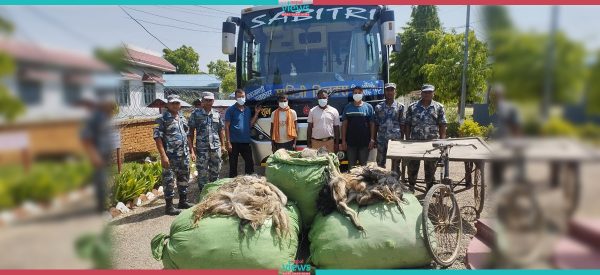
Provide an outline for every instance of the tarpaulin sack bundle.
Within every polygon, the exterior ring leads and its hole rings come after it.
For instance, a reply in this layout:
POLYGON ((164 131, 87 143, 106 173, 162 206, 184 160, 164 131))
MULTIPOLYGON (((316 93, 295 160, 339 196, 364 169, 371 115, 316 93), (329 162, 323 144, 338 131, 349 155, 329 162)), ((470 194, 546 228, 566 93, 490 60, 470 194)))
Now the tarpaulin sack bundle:
MULTIPOLYGON (((154 258, 162 261, 165 269, 279 269, 285 264, 294 260, 297 250, 300 225, 297 208, 292 204, 287 204, 285 211, 289 217, 289 233, 282 237, 276 235, 271 218, 255 231, 249 224, 243 226, 244 234, 240 233, 240 219, 236 216, 212 216, 204 217, 194 226, 194 207, 185 210, 175 218, 171 226, 169 235, 159 234, 152 239, 151 246, 154 258)), ((215 185, 227 183, 229 180, 222 180, 206 185, 203 191, 203 197, 217 189, 215 185)))
POLYGON ((326 156, 321 156, 313 158, 300 158, 301 152, 291 151, 287 151, 287 154, 279 154, 283 151, 278 151, 269 157, 267 161, 266 176, 267 180, 276 186, 287 196, 289 200, 295 201, 300 211, 300 216, 305 228, 310 227, 317 212, 316 203, 320 191, 326 183, 330 161, 334 165, 339 167, 339 160, 335 154, 330 153, 326 156))
POLYGON ((358 230, 348 217, 336 211, 326 216, 318 214, 315 218, 309 233, 311 261, 317 268, 332 269, 384 269, 418 267, 430 264, 432 259, 426 247, 426 243, 423 236, 422 215, 422 207, 414 195, 405 193, 403 197, 408 202, 402 205, 403 216, 396 204, 382 202, 359 208, 355 203, 348 205, 357 212, 360 221, 365 229, 364 233, 358 230))

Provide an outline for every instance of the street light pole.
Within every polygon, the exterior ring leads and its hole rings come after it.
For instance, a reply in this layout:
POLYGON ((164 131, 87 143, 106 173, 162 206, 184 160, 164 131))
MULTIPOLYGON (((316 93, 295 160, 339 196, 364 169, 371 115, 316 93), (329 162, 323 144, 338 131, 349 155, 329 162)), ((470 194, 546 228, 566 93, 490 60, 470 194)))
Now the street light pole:
POLYGON ((553 78, 553 74, 555 65, 555 53, 556 33, 557 31, 559 7, 555 5, 556 6, 552 6, 551 13, 551 26, 550 33, 548 37, 547 52, 547 58, 545 72, 544 90, 542 106, 542 117, 545 122, 549 117, 550 108, 553 91, 554 82, 553 78))
POLYGON ((462 76, 462 82, 460 102, 459 111, 459 122, 461 125, 464 121, 465 117, 466 93, 466 82, 468 63, 468 38, 469 34, 470 12, 470 5, 467 5, 466 22, 465 38, 464 47, 464 56, 462 76))

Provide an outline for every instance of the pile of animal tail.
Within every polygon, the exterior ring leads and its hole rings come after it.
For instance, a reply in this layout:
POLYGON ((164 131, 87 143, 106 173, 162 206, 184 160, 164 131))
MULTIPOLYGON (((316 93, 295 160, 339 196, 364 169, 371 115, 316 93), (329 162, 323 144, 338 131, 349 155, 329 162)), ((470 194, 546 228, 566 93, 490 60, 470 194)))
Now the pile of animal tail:
POLYGON ((285 206, 287 202, 287 197, 275 186, 267 181, 265 177, 243 175, 236 177, 228 183, 224 184, 199 203, 194 210, 194 221, 196 225, 205 216, 217 215, 236 216, 240 218, 240 232, 243 233, 243 226, 249 224, 255 230, 265 223, 266 219, 272 219, 273 225, 278 236, 282 237, 289 233, 289 218, 285 211, 285 206))
POLYGON ((365 166, 359 166, 352 169, 347 173, 342 174, 334 170, 331 174, 327 185, 324 186, 319 195, 317 206, 318 210, 324 215, 328 215, 336 210, 348 216, 356 227, 360 230, 364 230, 363 226, 361 225, 356 212, 347 205, 354 201, 360 206, 364 206, 380 202, 392 203, 396 204, 402 214, 403 193, 407 190, 404 186, 398 179, 397 173, 379 167, 372 163, 365 166))

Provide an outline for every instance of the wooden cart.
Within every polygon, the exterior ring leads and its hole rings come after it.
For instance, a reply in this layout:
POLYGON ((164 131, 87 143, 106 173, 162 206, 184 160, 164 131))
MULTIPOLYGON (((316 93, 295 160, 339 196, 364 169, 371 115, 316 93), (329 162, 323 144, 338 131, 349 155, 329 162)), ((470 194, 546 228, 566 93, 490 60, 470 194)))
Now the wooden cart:
POLYGON ((406 172, 407 162, 413 160, 436 161, 438 167, 444 167, 443 177, 437 179, 438 184, 433 185, 429 190, 426 189, 424 179, 417 179, 415 189, 425 193, 425 197, 422 201, 423 207, 423 234, 428 249, 435 262, 442 266, 449 266, 453 264, 458 254, 462 235, 462 222, 463 216, 470 216, 472 220, 478 218, 483 209, 485 194, 484 162, 490 158, 491 150, 487 143, 479 138, 459 138, 455 139, 420 141, 390 141, 388 145, 387 158, 401 161, 401 180, 406 183, 406 172), (459 162, 464 163, 465 174, 461 180, 450 180, 449 170, 450 162, 459 162), (474 205, 464 206, 459 206, 455 197, 456 192, 473 191, 474 205))
MULTIPOLYGON (((449 151, 449 162, 460 162, 465 164, 465 173, 463 178, 455 181, 447 182, 443 182, 437 177, 438 182, 448 185, 453 192, 457 193, 471 190, 473 193, 474 205, 472 205, 478 218, 483 209, 485 196, 485 161, 489 160, 491 156, 491 148, 483 139, 474 137, 475 138, 457 138, 447 139, 443 141, 466 145, 470 144, 475 145, 477 149, 470 147, 454 147, 449 151)), ((406 172, 407 162, 410 160, 431 160, 438 161, 440 158, 440 152, 428 152, 433 148, 433 144, 438 140, 429 140, 427 141, 390 141, 388 147, 387 158, 394 160, 401 160, 401 169, 400 173, 402 182, 407 183, 406 172)), ((424 193, 426 192, 425 183, 424 179, 417 179, 415 189, 424 193)))

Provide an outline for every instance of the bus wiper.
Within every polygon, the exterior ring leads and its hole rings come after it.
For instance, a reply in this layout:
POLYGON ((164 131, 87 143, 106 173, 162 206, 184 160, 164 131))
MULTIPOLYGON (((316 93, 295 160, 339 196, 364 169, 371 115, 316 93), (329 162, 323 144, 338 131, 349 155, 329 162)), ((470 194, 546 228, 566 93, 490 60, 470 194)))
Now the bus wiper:
POLYGON ((372 18, 374 19, 370 20, 367 22, 362 26, 362 30, 366 32, 367 33, 369 33, 374 25, 375 25, 378 20, 379 22, 379 13, 378 13, 372 18))
POLYGON ((362 26, 362 30, 366 32, 367 33, 369 33, 377 21, 375 17, 374 19, 367 22, 362 26))

